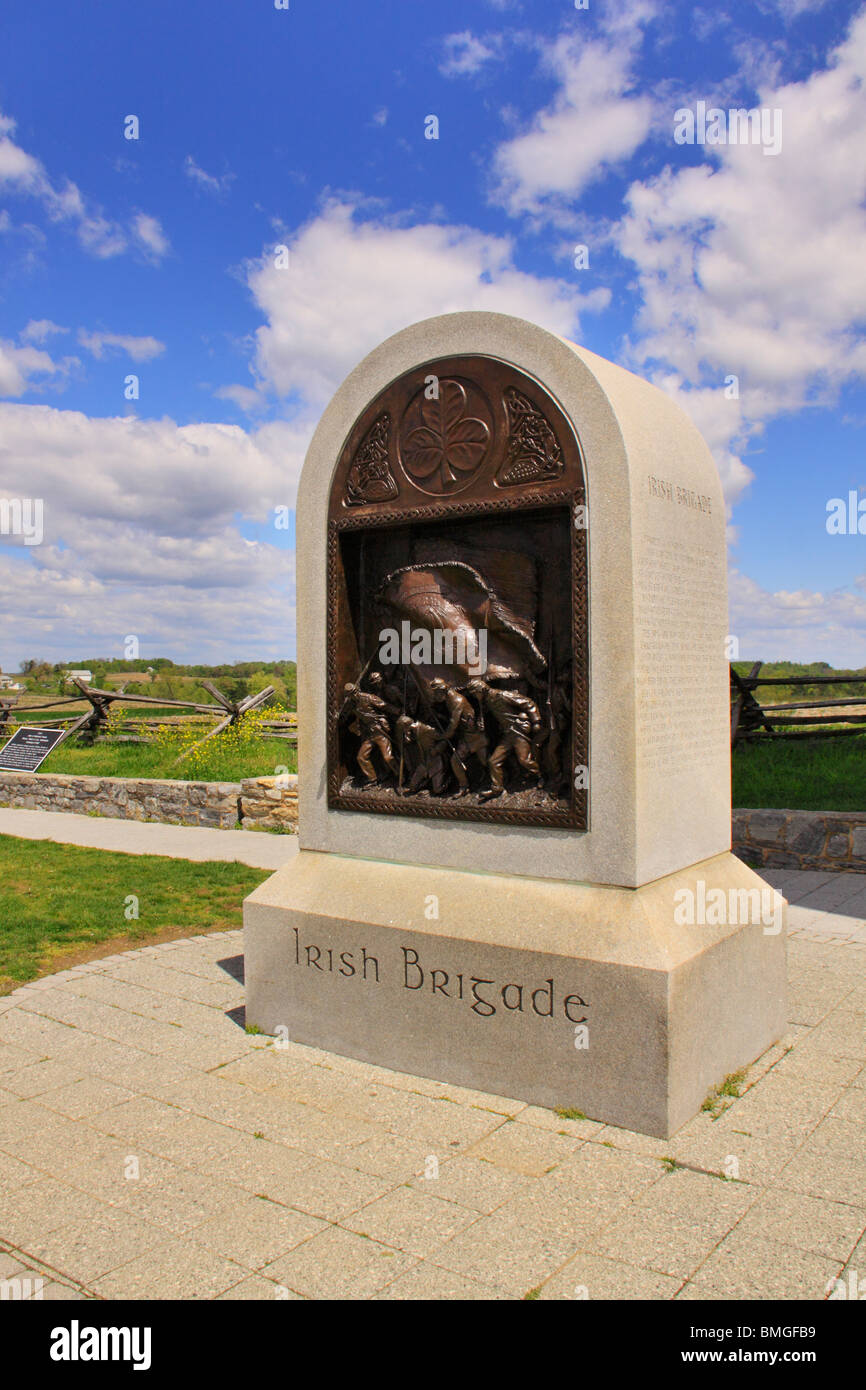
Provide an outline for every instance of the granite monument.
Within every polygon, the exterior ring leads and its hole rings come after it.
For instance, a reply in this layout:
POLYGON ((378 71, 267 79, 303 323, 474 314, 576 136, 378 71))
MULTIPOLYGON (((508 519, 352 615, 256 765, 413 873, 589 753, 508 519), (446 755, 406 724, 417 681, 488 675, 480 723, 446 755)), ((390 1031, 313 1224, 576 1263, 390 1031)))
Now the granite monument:
POLYGON ((307 454, 298 496, 299 854, 253 893, 245 905, 247 1020, 267 1032, 404 1071, 559 1108, 666 1137, 697 1112, 709 1090, 775 1042, 785 1027, 784 904, 731 852, 725 505, 713 459, 698 431, 672 399, 640 378, 528 322, 493 313, 455 313, 414 325, 384 342, 351 373, 326 409, 307 454))

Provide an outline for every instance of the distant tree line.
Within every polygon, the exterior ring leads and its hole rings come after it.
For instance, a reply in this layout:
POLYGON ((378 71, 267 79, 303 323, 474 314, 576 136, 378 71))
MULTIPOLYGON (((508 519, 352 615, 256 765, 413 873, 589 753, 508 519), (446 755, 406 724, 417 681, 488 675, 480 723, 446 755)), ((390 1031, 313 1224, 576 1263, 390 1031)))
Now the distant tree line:
POLYGON ((149 674, 146 693, 171 699, 192 699, 198 702, 211 703, 213 696, 198 683, 203 679, 213 680, 230 700, 238 701, 271 685, 275 687, 275 700, 294 709, 296 702, 297 676, 296 663, 291 661, 261 662, 251 661, 213 665, 176 663, 165 657, 126 659, 100 657, 53 664, 36 658, 29 659, 21 663, 21 674, 29 690, 62 694, 72 693, 66 679, 68 670, 89 670, 95 687, 116 686, 118 676, 130 674, 149 674))
MULTIPOLYGON (((790 699, 801 700, 840 699, 861 696, 866 692, 862 685, 835 685, 829 687, 822 685, 798 684, 790 687, 782 685, 758 689, 757 696, 760 703, 783 703, 790 699)), ((776 677, 841 676, 866 677, 866 667, 856 668, 835 668, 825 662, 803 663, 778 661, 763 663, 759 673, 760 677, 776 677)), ((749 661, 738 661, 731 664, 739 676, 747 676, 755 662, 749 661)))

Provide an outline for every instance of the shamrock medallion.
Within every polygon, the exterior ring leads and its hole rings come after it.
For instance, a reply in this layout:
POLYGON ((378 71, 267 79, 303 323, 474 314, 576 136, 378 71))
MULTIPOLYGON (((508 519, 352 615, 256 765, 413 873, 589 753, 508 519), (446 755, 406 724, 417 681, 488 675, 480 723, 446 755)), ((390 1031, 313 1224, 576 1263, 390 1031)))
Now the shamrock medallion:
POLYGON ((490 428, 484 420, 469 414, 467 391, 461 381, 443 378, 438 384, 438 398, 416 397, 406 416, 401 444, 401 456, 404 471, 423 491, 437 495, 459 491, 469 484, 481 465, 490 441, 490 428))

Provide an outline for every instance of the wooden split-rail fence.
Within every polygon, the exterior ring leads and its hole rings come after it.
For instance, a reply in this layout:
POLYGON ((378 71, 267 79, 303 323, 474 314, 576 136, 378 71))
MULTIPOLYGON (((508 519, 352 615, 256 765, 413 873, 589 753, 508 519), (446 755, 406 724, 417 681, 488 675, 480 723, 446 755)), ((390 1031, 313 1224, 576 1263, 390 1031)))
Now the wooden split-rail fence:
MULTIPOLYGON (((120 690, 107 690, 92 686, 75 677, 72 682, 79 694, 27 707, 26 714, 57 709, 70 704, 80 704, 82 698, 88 702, 89 709, 83 713, 51 718, 51 726, 68 725, 57 745, 76 734, 83 743, 91 743, 107 729, 112 704, 146 706, 190 711, 193 715, 218 716, 218 722, 181 753, 176 762, 181 762, 203 743, 241 721, 245 715, 264 705, 276 693, 272 686, 238 701, 229 700, 212 682, 205 680, 200 682, 217 703, 211 704, 130 693, 124 688, 120 690)), ((296 722, 289 718, 262 720, 263 736, 294 740, 296 736, 296 722)), ((18 707, 18 695, 0 700, 0 735, 11 733, 14 715, 25 712, 24 707, 18 707)), ((137 721, 137 725, 154 731, 160 724, 175 721, 171 715, 167 720, 151 721, 147 720, 137 721)), ((28 727, 40 727, 27 719, 28 727)))
POLYGON ((866 695, 835 698, 760 704, 754 693, 759 687, 782 686, 786 687, 845 686, 862 687, 866 692, 866 676, 838 675, 830 676, 800 675, 760 677, 762 662, 755 662, 747 676, 740 676, 731 665, 731 746, 742 740, 761 740, 769 738, 812 738, 863 734, 866 721, 866 695))
MULTIPOLYGON (((731 712, 731 746, 742 740, 853 735, 866 733, 866 675, 808 675, 760 676, 763 663, 756 661, 747 675, 740 675, 730 666, 731 712), (863 688, 864 695, 761 704, 754 693, 761 687, 790 687, 842 686, 863 688)), ((84 743, 91 743, 107 729, 112 703, 177 710, 179 715, 157 720, 138 719, 127 727, 134 733, 155 732, 159 725, 190 722, 180 711, 188 711, 194 716, 218 716, 218 722, 180 755, 178 762, 189 756, 193 749, 241 720, 249 712, 264 705, 275 692, 272 686, 236 702, 229 699, 210 681, 201 682, 217 703, 210 704, 129 693, 125 689, 107 690, 85 684, 78 678, 72 680, 79 694, 25 707, 28 716, 35 712, 53 710, 86 700, 90 707, 85 713, 51 718, 52 726, 67 724, 62 741, 76 734, 84 743)), ((296 741, 298 724, 294 716, 260 720, 261 736, 296 741)), ((18 695, 0 695, 0 738, 12 734, 17 714, 25 712, 18 695)))

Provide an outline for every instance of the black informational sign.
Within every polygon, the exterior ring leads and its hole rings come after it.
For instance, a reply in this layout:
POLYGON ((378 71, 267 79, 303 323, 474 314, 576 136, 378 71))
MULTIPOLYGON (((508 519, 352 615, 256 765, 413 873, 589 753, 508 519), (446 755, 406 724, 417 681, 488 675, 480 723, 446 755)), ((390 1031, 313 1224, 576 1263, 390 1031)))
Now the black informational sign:
POLYGON ((0 751, 0 770, 19 771, 36 771, 42 762, 64 735, 64 730, 55 729, 20 727, 0 751))

